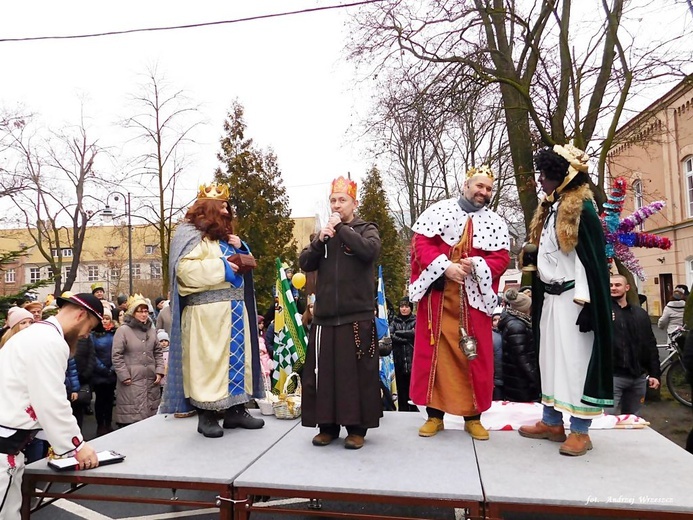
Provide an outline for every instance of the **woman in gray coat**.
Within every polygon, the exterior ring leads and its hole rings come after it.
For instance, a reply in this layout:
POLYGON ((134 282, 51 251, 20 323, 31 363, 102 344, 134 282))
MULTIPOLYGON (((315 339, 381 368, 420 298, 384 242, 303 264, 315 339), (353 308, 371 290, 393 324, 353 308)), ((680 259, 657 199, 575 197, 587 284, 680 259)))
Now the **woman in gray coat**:
POLYGON ((158 344, 156 330, 149 316, 148 304, 140 297, 135 297, 128 306, 123 325, 118 328, 113 339, 112 362, 117 378, 116 394, 115 421, 121 427, 147 418, 156 414, 160 401, 161 391, 159 385, 164 374, 163 350, 158 344))

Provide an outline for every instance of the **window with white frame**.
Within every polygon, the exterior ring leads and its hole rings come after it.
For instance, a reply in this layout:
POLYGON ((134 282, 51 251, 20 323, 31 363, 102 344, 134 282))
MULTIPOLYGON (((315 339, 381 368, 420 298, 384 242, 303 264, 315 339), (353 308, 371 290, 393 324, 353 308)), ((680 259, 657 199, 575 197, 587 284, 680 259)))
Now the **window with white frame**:
POLYGON ((155 279, 160 279, 162 276, 161 264, 157 262, 152 262, 150 265, 150 278, 155 279))
POLYGON ((693 156, 686 159, 683 164, 683 168, 686 181, 686 188, 688 200, 688 216, 693 218, 693 156))
MULTIPOLYGON (((62 257, 72 257, 73 255, 73 250, 70 248, 61 248, 60 251, 62 257)), ((56 248, 52 248, 51 251, 51 255, 54 257, 58 257, 58 249, 56 248)))
POLYGON ((29 279, 30 283, 36 283, 40 281, 41 279, 41 273, 40 268, 34 267, 30 268, 29 269, 29 279))
POLYGON ((154 255, 156 252, 156 245, 145 245, 145 255, 154 255))
POLYGON ((87 266, 87 280, 90 282, 94 282, 99 280, 99 270, 98 265, 91 265, 87 266))
POLYGON ((114 281, 117 281, 120 277, 120 269, 116 267, 112 267, 110 270, 110 279, 114 281))
POLYGON ((71 272, 71 267, 67 266, 64 268, 63 275, 63 281, 67 279, 70 276, 71 272))
POLYGON ((15 277, 16 273, 14 268, 10 268, 5 271, 5 283, 15 283, 15 277))
POLYGON ((131 274, 133 279, 139 279, 141 276, 141 265, 138 263, 132 265, 132 272, 131 274))
MULTIPOLYGON (((638 180, 634 181, 632 186, 634 194, 634 206, 636 210, 641 208, 644 206, 643 197, 643 186, 642 182, 639 178, 638 180)), ((642 223, 638 225, 639 231, 644 231, 644 224, 642 223)))

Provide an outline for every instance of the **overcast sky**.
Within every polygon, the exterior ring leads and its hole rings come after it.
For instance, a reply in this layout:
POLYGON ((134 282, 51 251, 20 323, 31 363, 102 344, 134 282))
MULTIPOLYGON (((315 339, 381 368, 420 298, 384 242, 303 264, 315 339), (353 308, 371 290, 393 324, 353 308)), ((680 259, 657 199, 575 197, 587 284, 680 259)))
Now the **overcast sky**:
MULTIPOLYGON (((188 152, 192 165, 187 169, 185 199, 192 200, 197 186, 212 179, 224 117, 235 98, 244 106, 249 135, 260 148, 272 147, 277 154, 294 216, 326 215, 329 184, 334 177, 349 172, 359 181, 372 164, 364 146, 347 131, 368 109, 365 87, 355 84, 354 69, 344 58, 346 8, 247 22, 168 31, 141 33, 85 39, 1 42, 2 80, 0 87, 0 106, 10 110, 20 104, 41 117, 44 124, 54 129, 78 123, 82 98, 92 136, 98 136, 102 146, 118 146, 123 142, 114 123, 135 111, 128 98, 137 92, 144 72, 155 65, 175 89, 185 89, 193 104, 201 104, 206 125, 195 134, 199 144, 188 152)), ((124 0, 117 2, 27 0, 4 3, 0 16, 0 38, 82 34, 219 21, 348 3, 348 0, 237 0, 192 2, 177 0, 124 0)), ((632 98, 628 108, 642 109, 666 91, 650 88, 632 98)), ((691 22, 684 5, 676 7, 667 0, 662 14, 676 14, 677 25, 691 22)), ((653 38, 662 34, 649 14, 646 22, 638 25, 638 37, 653 38)), ((117 180, 123 169, 109 162, 99 166, 117 180)), ((137 188, 131 183, 125 187, 137 195, 137 188)))
MULTIPOLYGON (((189 199, 198 184, 212 179, 224 116, 235 98, 244 106, 248 133, 261 148, 272 147, 277 154, 294 216, 309 216, 325 208, 331 178, 349 171, 358 180, 371 165, 353 139, 347 137, 348 126, 356 122, 352 112, 363 108, 352 92, 353 70, 343 57, 345 11, 341 9, 218 26, 83 39, 18 42, 0 42, 3 67, 0 106, 11 109, 19 104, 40 115, 46 125, 56 129, 65 123, 74 124, 79 120, 81 98, 85 98, 85 111, 103 144, 113 145, 117 134, 107 128, 132 110, 128 97, 135 93, 142 73, 155 64, 175 88, 186 90, 193 103, 200 103, 207 125, 197 133, 198 145, 186 178, 189 199)), ((149 0, 109 2, 28 0, 4 4, 0 18, 0 38, 80 34, 217 21, 345 3, 338 1, 299 0, 207 1, 149 0)), ((135 186, 126 187, 136 193, 135 186)))

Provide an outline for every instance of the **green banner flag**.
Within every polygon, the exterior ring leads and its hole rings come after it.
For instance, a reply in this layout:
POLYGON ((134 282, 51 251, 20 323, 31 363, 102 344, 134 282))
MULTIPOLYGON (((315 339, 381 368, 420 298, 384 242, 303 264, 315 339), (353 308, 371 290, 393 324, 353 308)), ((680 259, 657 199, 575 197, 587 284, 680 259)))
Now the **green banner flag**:
MULTIPOLYGON (((278 301, 275 308, 274 329, 275 333, 273 358, 274 362, 274 370, 272 376, 273 393, 281 393, 286 379, 291 373, 300 371, 305 361, 307 342, 306 334, 294 300, 290 283, 282 266, 281 260, 276 258, 276 271, 277 275, 276 292, 278 301)), ((293 387, 288 389, 293 392, 293 387)))

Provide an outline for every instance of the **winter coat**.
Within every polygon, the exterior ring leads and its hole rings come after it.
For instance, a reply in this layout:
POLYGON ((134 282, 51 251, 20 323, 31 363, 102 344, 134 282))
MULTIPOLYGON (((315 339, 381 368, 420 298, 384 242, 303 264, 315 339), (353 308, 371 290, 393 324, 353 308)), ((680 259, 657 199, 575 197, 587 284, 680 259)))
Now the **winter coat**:
POLYGON ((95 365, 92 377, 92 383, 96 385, 111 384, 116 385, 116 375, 112 365, 112 351, 113 341, 116 329, 114 328, 103 333, 93 332, 90 336, 90 340, 94 348, 95 354, 95 365))
POLYGON ((366 222, 356 216, 350 223, 340 223, 335 226, 335 235, 327 242, 320 240, 318 236, 303 250, 299 257, 299 266, 306 272, 318 271, 320 281, 317 287, 313 323, 317 325, 336 326, 361 321, 373 321, 375 308, 375 263, 380 253, 381 243, 376 224, 366 222))
POLYGON ((503 396, 505 400, 516 402, 531 402, 539 399, 541 390, 538 358, 536 353, 530 317, 508 308, 502 315, 498 324, 498 328, 502 338, 502 350, 503 396))
POLYGON ((661 381, 661 372, 656 339, 653 332, 649 316, 645 310, 639 307, 628 304, 624 307, 613 301, 612 311, 613 319, 613 374, 622 377, 637 377, 646 374, 661 381))
POLYGON ((76 361, 75 361, 74 357, 70 357, 68 360, 65 383, 68 399, 71 393, 77 393, 80 388, 79 378, 76 361))
POLYGON ((79 339, 74 357, 76 364, 80 386, 91 383, 92 377, 96 362, 94 348, 89 338, 79 339))
POLYGON ((661 330, 666 328, 668 335, 672 332, 683 325, 683 318, 686 301, 684 300, 672 300, 666 305, 662 315, 658 321, 658 326, 661 330))
POLYGON ((157 335, 153 323, 149 319, 143 324, 130 315, 126 315, 124 324, 118 328, 113 338, 112 361, 117 377, 116 396, 116 403, 114 419, 118 424, 130 424, 147 418, 156 414, 161 398, 160 386, 155 384, 156 374, 165 374, 162 348, 157 340, 157 335), (128 378, 132 383, 128 385, 123 384, 128 378))
POLYGON ((401 374, 410 374, 412 366, 414 347, 414 329, 416 321, 416 317, 413 313, 407 316, 404 316, 398 313, 392 320, 390 326, 390 333, 392 340, 394 364, 396 373, 401 374))
POLYGON ((492 331, 492 335, 494 355, 494 386, 498 388, 503 386, 503 367, 502 365, 503 361, 502 357, 503 347, 502 343, 503 341, 500 332, 494 329, 492 331))

